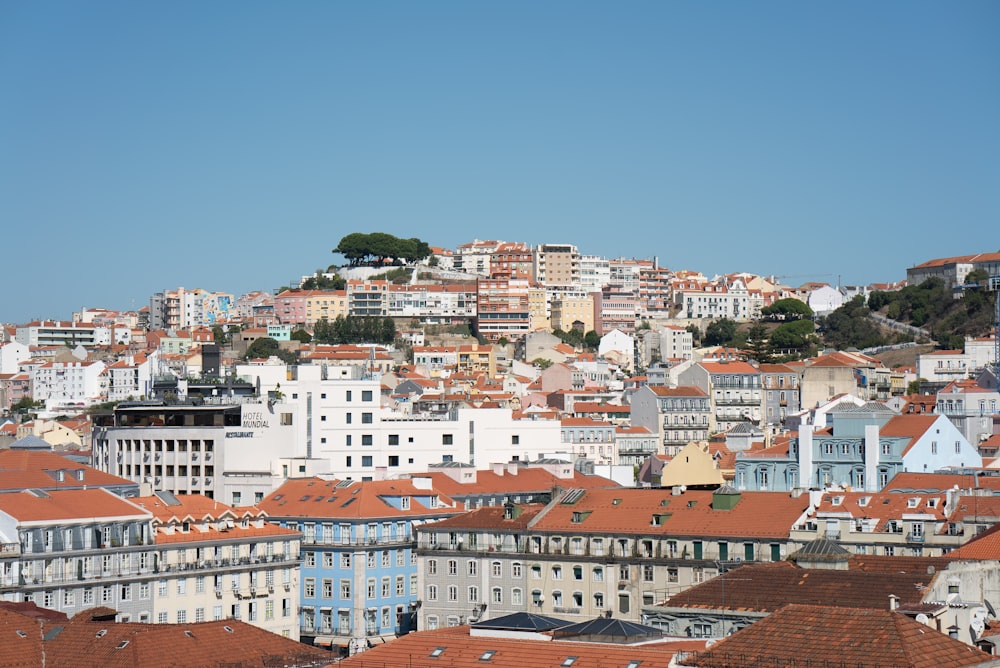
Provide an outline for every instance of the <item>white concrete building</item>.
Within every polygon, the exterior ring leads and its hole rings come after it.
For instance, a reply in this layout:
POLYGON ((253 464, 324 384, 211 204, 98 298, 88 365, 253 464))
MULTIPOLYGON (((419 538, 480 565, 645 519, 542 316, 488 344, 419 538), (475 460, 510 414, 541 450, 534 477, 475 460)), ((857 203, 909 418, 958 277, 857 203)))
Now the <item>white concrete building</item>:
POLYGON ((65 408, 86 406, 106 400, 108 387, 108 381, 105 364, 99 360, 92 362, 49 362, 34 366, 30 370, 32 392, 34 401, 45 401, 47 411, 54 412, 65 408))
POLYGON ((16 340, 0 345, 0 374, 17 374, 20 370, 19 363, 31 358, 30 348, 27 344, 21 343, 16 340))
POLYGON ((513 419, 511 410, 506 408, 484 409, 460 408, 450 412, 446 417, 411 415, 393 412, 381 406, 381 387, 377 380, 336 378, 327 380, 322 366, 256 366, 238 368, 238 375, 251 377, 261 387, 261 393, 280 391, 285 406, 293 411, 293 426, 300 456, 328 463, 329 473, 343 479, 379 479, 399 474, 425 471, 431 463, 461 462, 483 467, 497 461, 530 460, 559 450, 560 428, 558 421, 513 419))

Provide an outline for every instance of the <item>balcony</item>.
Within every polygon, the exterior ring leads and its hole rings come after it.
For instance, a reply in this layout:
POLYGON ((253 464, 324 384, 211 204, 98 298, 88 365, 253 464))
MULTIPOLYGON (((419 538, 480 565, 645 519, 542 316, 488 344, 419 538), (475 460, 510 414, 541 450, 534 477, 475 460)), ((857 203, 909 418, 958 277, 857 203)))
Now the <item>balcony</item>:
POLYGON ((910 532, 906 534, 906 543, 916 543, 921 544, 925 542, 925 537, 923 532, 910 532))

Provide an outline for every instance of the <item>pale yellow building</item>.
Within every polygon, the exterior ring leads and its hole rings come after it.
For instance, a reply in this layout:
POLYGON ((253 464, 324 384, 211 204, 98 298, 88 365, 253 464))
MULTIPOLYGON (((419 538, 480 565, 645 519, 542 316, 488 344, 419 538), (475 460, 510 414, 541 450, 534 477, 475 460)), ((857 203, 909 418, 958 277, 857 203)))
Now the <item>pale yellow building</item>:
POLYGON ((572 330, 574 322, 582 322, 584 333, 594 330, 594 304, 592 295, 568 295, 554 296, 551 302, 551 324, 553 329, 559 329, 563 331, 572 330))

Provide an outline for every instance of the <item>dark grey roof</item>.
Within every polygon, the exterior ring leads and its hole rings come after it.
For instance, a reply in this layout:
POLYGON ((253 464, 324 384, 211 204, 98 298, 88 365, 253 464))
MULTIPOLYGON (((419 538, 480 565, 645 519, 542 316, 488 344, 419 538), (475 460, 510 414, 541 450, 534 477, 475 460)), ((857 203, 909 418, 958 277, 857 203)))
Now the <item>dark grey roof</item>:
POLYGON ((742 493, 730 483, 726 483, 721 486, 714 491, 714 494, 729 495, 739 495, 742 493))
POLYGON ((519 612, 471 624, 471 628, 480 629, 524 631, 543 632, 566 626, 570 623, 557 618, 525 612, 519 612))
POLYGON ((833 560, 847 560, 850 556, 850 552, 834 541, 824 538, 817 538, 807 543, 800 549, 789 556, 789 560, 794 561, 801 559, 814 561, 833 560))
POLYGON ((52 450, 52 445, 51 444, 39 437, 30 434, 11 443, 9 447, 12 449, 41 449, 52 450))
POLYGON ((747 421, 739 423, 726 432, 729 435, 762 435, 762 432, 751 423, 747 421))
POLYGON ((554 633, 554 637, 585 636, 598 640, 605 640, 630 641, 663 636, 662 630, 654 627, 635 623, 623 620, 605 617, 599 617, 595 619, 559 628, 554 633))

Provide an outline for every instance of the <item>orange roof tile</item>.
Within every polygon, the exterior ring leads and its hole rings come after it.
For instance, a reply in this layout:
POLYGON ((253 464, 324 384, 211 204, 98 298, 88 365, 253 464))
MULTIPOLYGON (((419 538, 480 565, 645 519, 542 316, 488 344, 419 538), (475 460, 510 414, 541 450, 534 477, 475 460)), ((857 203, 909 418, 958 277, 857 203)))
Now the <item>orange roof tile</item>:
POLYGON ((866 668, 878 666, 905 666, 915 668, 955 668, 986 663, 992 658, 980 650, 928 627, 902 614, 881 610, 809 605, 789 605, 719 642, 706 651, 685 659, 684 664, 701 668, 732 668, 750 666, 827 665, 834 657, 837 665, 848 665, 854 668, 866 668))
POLYGON ((676 652, 705 648, 705 640, 671 639, 660 642, 649 642, 631 645, 563 640, 547 641, 506 637, 473 635, 467 625, 444 629, 412 633, 341 661, 338 665, 343 667, 388 666, 406 666, 412 668, 481 668, 489 666, 549 666, 570 665, 564 663, 569 656, 576 657, 572 668, 625 668, 632 662, 639 661, 640 668, 668 668, 676 652), (435 657, 430 654, 439 648, 443 648, 435 657), (483 659, 485 652, 493 652, 488 659, 483 659))

